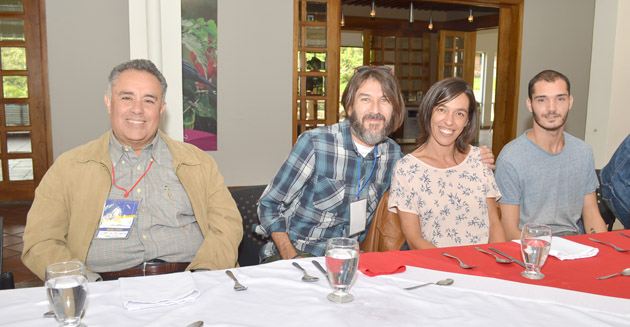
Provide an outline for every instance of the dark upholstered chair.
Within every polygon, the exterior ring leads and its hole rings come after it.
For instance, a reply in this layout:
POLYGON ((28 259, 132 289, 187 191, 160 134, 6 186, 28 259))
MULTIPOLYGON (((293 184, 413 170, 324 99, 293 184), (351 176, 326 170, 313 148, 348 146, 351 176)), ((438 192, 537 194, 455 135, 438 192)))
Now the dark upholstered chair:
POLYGON ((269 240, 254 232, 254 226, 259 223, 257 212, 257 202, 267 185, 260 185, 231 189, 230 191, 236 203, 243 220, 243 238, 238 250, 238 261, 240 266, 247 266, 259 264, 259 258, 258 254, 261 247, 269 240))
POLYGON ((600 186, 596 190, 596 195, 599 209, 601 215, 608 227, 608 230, 611 231, 615 222, 616 218, 611 210, 606 203, 602 198, 601 184, 600 169, 596 169, 596 172, 600 186))
POLYGON ((3 257, 2 250, 4 245, 3 242, 4 235, 3 232, 4 228, 4 224, 3 217, 0 217, 0 274, 1 272, 0 279, 0 289, 11 289, 15 288, 14 282, 14 278, 12 272, 2 272, 3 261, 3 257))

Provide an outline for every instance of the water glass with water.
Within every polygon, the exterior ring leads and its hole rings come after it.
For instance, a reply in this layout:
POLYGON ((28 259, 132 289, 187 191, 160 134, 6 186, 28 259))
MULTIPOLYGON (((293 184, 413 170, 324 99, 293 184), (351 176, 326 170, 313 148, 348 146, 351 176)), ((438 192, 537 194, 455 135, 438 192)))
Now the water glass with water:
POLYGON ((526 265, 526 270, 520 273, 522 276, 529 279, 543 279, 545 276, 540 271, 548 256, 551 246, 552 232, 550 227, 546 225, 530 223, 524 225, 521 234, 521 250, 524 262, 526 265))
POLYGON ((87 300, 87 277, 85 265, 78 261, 68 261, 49 265, 46 269, 46 280, 45 285, 50 305, 60 326, 86 326, 80 322, 87 300))
POLYGON ((350 302, 354 299, 353 295, 348 292, 357 276, 357 271, 359 260, 359 243, 355 239, 339 237, 340 238, 332 238, 327 241, 326 252, 325 256, 328 275, 333 291, 327 298, 331 301, 337 303, 345 303, 350 302))

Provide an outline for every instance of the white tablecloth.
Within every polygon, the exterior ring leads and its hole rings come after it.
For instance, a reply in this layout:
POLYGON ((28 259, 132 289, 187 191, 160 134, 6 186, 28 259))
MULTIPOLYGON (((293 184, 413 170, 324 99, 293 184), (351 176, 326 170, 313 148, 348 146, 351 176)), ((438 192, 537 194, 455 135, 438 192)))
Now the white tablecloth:
MULTIPOLYGON (((164 307, 130 311, 123 308, 119 283, 115 281, 89 284, 89 303, 83 320, 89 327, 106 326, 185 326, 194 321, 203 320, 206 326, 313 326, 321 327, 354 326, 529 326, 534 324, 546 326, 630 326, 630 300, 596 295, 494 279, 408 267, 406 272, 394 275, 371 277, 360 274, 351 291, 356 300, 347 304, 333 304, 325 298, 331 290, 327 281, 308 259, 296 260, 313 275, 320 277, 320 281, 313 283, 301 282, 302 273, 291 265, 291 261, 281 261, 270 264, 232 269, 237 278, 250 289, 239 292, 233 291, 233 283, 223 271, 196 272, 192 274, 201 294, 195 302, 164 307), (453 278, 456 282, 451 286, 429 286, 406 292, 401 288, 444 278, 453 278)), ((57 326, 52 318, 43 318, 42 314, 49 310, 44 288, 35 288, 0 291, 0 326, 57 326)), ((315 258, 323 264, 323 258, 315 258)))

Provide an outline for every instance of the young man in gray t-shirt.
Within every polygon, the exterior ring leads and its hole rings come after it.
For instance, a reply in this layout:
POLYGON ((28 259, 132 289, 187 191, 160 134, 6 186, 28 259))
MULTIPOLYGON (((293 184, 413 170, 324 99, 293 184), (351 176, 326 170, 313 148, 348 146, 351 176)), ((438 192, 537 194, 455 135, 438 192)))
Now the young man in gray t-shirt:
POLYGON ((529 81, 527 107, 533 116, 533 128, 509 143, 503 148, 497 160, 495 176, 502 195, 500 200, 501 220, 508 240, 520 238, 520 231, 525 223, 534 222, 550 225, 555 236, 571 235, 581 233, 578 223, 582 217, 585 230, 589 233, 606 232, 607 228, 599 212, 595 193, 598 183, 595 171, 592 150, 586 143, 564 132, 565 123, 573 103, 573 98, 570 94, 570 83, 564 75, 551 70, 544 70, 529 81))

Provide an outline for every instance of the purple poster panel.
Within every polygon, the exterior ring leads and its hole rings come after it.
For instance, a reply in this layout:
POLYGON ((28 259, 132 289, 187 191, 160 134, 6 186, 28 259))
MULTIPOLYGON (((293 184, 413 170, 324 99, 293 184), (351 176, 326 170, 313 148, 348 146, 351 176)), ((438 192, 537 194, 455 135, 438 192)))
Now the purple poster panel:
POLYGON ((183 112, 184 142, 190 143, 206 151, 217 151, 217 145, 217 19, 217 0, 182 0, 181 16, 182 48, 183 98, 183 112))

